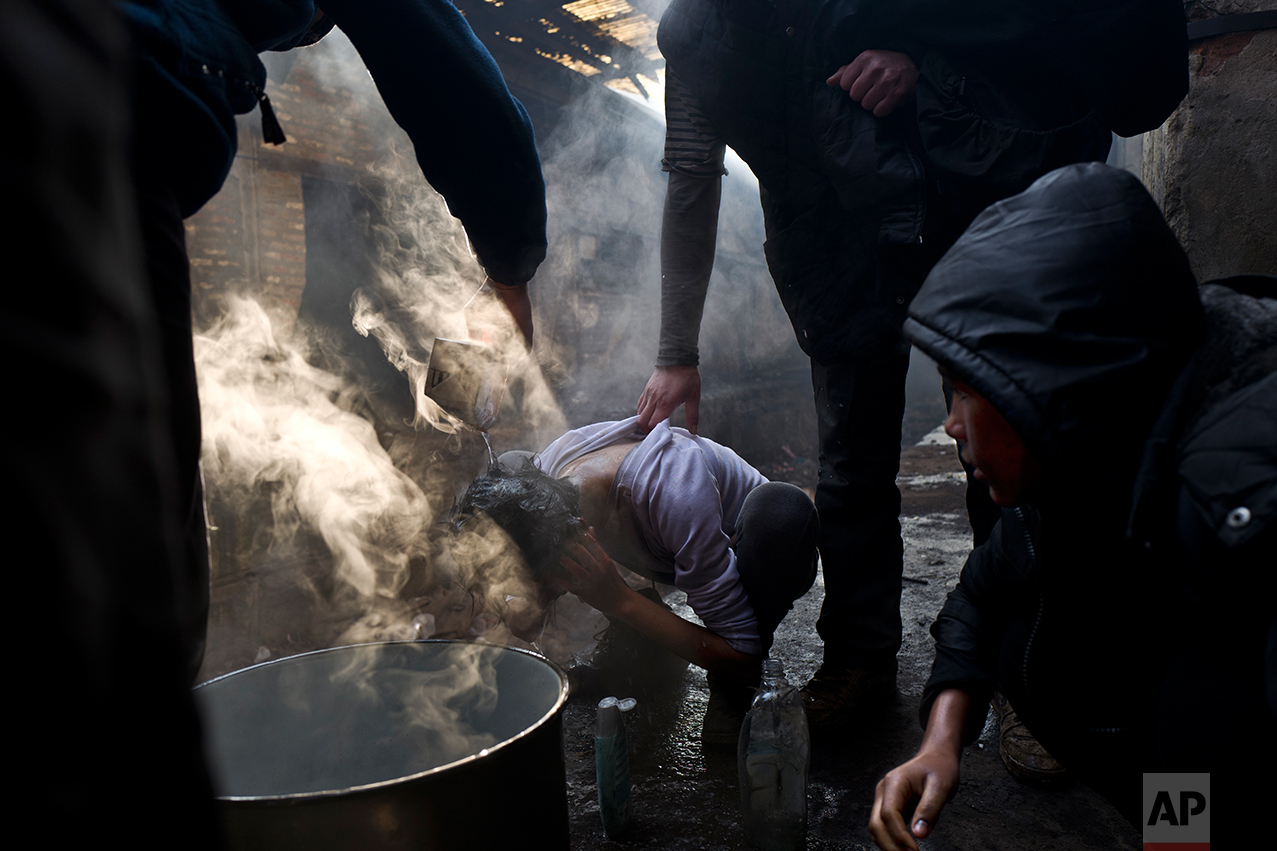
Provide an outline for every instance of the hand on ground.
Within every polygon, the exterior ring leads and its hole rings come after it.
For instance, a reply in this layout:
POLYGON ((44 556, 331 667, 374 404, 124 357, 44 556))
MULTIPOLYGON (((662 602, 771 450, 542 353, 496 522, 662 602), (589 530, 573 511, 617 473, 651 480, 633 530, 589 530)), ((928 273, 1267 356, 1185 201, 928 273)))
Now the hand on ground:
POLYGON ((888 773, 877 785, 869 826, 870 835, 882 851, 918 851, 916 839, 925 839, 934 827, 941 810, 957 789, 959 774, 959 762, 955 756, 939 752, 919 752, 915 757, 888 773), (909 803, 917 798, 918 804, 912 816, 912 827, 906 825, 905 819, 909 803))

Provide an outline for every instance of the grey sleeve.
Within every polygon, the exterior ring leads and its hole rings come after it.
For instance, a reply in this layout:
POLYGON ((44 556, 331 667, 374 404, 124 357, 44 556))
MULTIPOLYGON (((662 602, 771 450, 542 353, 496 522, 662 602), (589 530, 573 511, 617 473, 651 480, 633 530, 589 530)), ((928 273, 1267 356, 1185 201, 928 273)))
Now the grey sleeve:
POLYGON ((660 337, 656 367, 698 365, 698 336, 715 253, 725 149, 725 143, 703 115, 692 92, 672 73, 667 76, 665 157, 661 166, 669 175, 662 222, 661 247, 662 300, 660 337))
POLYGON ((678 171, 670 171, 661 230, 661 327, 656 366, 698 365, 698 340, 703 311, 714 260, 722 177, 716 175, 708 177, 691 176, 678 171))

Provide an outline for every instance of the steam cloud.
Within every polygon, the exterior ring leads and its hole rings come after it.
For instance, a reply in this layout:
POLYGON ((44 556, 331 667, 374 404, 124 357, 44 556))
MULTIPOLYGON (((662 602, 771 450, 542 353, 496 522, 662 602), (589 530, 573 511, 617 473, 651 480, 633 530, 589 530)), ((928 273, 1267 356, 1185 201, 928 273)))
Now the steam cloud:
POLYGON ((303 524, 321 537, 332 553, 335 575, 361 598, 395 595, 403 586, 409 557, 432 516, 420 486, 392 465, 370 422, 354 413, 353 389, 335 376, 309 365, 297 343, 279 340, 264 309, 257 302, 236 298, 229 301, 227 314, 207 333, 195 337, 196 364, 199 372, 204 434, 203 468, 212 488, 237 495, 250 505, 253 493, 268 492, 275 540, 290 538, 303 524))
MULTIPOLYGON (((195 340, 205 432, 204 469, 211 504, 238 517, 212 517, 242 538, 228 546, 243 563, 299 549, 297 539, 315 541, 331 558, 331 576, 293 570, 327 624, 341 622, 311 640, 324 644, 458 632, 505 639, 492 625, 508 597, 528 593, 523 560, 504 536, 478 528, 445 546, 439 523, 464 485, 487 464, 478 442, 423 393, 433 340, 482 338, 497 348, 509 382, 493 436, 498 449, 539 449, 570 426, 555 396, 574 408, 573 419, 629 415, 651 369, 659 323, 659 223, 663 194, 660 118, 636 123, 610 105, 615 93, 598 91, 580 96, 542 146, 548 189, 550 254, 533 284, 538 348, 527 356, 499 302, 476 294, 484 277, 459 224, 422 176, 405 143, 369 171, 367 184, 378 214, 370 226, 376 274, 350 301, 353 328, 378 342, 388 361, 404 374, 412 403, 412 421, 386 424, 363 388, 314 365, 338 357, 317 340, 289 331, 295 323, 247 299, 225 299, 225 315, 195 340)), ((762 227, 755 186, 743 165, 730 163, 720 224, 720 252, 701 341, 702 360, 740 370, 781 360, 797 349, 759 259, 762 227), (754 268, 730 258, 752 256, 754 268)), ((347 39, 336 33, 296 59, 321 85, 360 93, 360 107, 381 114, 362 63, 347 39)), ((595 614, 567 598, 560 603, 561 633, 546 642, 546 649, 595 632, 595 614)), ((292 93, 283 74, 271 69, 272 84, 292 93)), ((382 116, 389 139, 403 139, 386 114, 382 116)))

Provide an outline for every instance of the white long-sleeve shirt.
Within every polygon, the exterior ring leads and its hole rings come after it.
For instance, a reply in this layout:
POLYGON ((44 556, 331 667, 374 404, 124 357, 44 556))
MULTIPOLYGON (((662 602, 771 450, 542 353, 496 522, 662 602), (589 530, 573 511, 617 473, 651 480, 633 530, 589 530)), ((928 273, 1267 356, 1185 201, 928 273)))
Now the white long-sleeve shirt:
POLYGON ((637 430, 637 416, 621 421, 597 423, 568 432, 550 444, 536 458, 537 465, 550 476, 557 476, 568 464, 586 454, 625 440, 642 440, 624 458, 613 481, 609 497, 610 513, 602 528, 595 528, 595 535, 610 558, 645 576, 674 586, 687 595, 688 603, 704 625, 741 653, 756 654, 762 652, 756 618, 736 568, 736 556, 731 546, 740 512, 747 493, 768 480, 728 448, 663 422, 645 436, 637 430))

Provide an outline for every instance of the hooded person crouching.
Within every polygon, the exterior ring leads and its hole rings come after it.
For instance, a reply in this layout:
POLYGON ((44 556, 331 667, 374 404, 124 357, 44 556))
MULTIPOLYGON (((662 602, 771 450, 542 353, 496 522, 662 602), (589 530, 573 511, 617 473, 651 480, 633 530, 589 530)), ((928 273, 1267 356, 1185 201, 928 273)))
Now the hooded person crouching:
POLYGON ((1197 286, 1183 251, 1140 182, 1124 171, 1091 163, 1059 169, 981 215, 931 272, 909 311, 904 333, 936 362, 955 390, 947 430, 1003 512, 988 542, 973 551, 931 630, 938 650, 919 713, 927 732, 917 756, 887 774, 878 787, 869 829, 882 849, 916 848, 957 786, 961 747, 978 737, 995 687, 1009 699, 1030 731, 1069 771, 1110 800, 1135 825, 1141 821, 1142 772, 1212 772, 1224 783, 1271 788, 1277 745, 1277 419, 1277 277, 1241 276, 1197 286), (907 804, 921 798, 908 825, 907 804))

